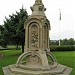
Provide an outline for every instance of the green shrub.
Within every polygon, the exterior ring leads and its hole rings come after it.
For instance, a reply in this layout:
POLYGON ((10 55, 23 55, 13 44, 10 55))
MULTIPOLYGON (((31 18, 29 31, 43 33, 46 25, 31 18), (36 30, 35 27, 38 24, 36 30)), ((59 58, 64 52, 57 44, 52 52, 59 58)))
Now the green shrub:
POLYGON ((75 51, 75 46, 51 46, 50 49, 52 51, 75 51))
POLYGON ((55 51, 58 46, 56 45, 51 45, 50 47, 50 51, 55 51))

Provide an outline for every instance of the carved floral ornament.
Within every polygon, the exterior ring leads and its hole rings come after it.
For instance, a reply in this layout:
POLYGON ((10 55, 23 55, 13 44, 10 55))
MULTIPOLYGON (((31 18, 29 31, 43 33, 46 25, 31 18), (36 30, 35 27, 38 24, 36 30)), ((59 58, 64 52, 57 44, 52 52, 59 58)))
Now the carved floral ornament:
POLYGON ((32 48, 38 48, 39 46, 39 28, 37 23, 32 23, 31 25, 30 23, 29 29, 30 33, 29 31, 29 47, 32 48))

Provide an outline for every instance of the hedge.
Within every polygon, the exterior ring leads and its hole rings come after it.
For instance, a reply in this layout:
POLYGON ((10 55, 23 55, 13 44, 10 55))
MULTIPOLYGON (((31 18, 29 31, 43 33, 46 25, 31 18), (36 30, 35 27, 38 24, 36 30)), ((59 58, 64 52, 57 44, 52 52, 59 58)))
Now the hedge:
POLYGON ((75 51, 75 46, 50 46, 50 51, 75 51))

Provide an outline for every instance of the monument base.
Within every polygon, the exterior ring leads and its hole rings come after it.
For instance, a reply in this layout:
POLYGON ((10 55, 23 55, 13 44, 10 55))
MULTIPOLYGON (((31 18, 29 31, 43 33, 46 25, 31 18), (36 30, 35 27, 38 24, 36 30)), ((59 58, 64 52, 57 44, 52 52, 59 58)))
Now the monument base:
POLYGON ((46 71, 48 70, 44 71, 46 70, 43 71, 40 71, 36 70, 38 71, 32 70, 27 70, 17 67, 16 67, 15 63, 14 65, 10 65, 6 67, 3 67, 3 69, 4 75, 70 75, 70 74, 72 70, 72 68, 59 64, 58 65, 57 67, 51 70, 46 71))

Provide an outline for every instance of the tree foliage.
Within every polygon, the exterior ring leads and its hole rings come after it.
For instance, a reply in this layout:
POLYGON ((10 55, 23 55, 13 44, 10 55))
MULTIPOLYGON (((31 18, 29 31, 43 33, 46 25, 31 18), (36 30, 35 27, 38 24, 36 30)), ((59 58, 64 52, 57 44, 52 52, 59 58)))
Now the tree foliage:
POLYGON ((27 9, 23 9, 23 6, 18 13, 16 10, 16 14, 9 15, 9 18, 5 17, 4 25, 3 26, 3 30, 4 28, 3 34, 7 42, 12 43, 18 46, 18 45, 22 45, 22 50, 24 46, 25 36, 24 23, 28 16, 28 14, 26 10, 27 9))
MULTIPOLYGON (((73 38, 68 39, 66 38, 62 40, 60 40, 60 44, 63 45, 74 45, 75 42, 73 38)), ((59 45, 59 40, 50 40, 50 44, 53 45, 59 45)))
POLYGON ((61 45, 74 45, 74 41, 75 42, 73 38, 68 39, 66 38, 62 40, 61 41, 61 45))
POLYGON ((0 45, 3 47, 7 47, 7 43, 9 42, 7 42, 5 37, 4 36, 4 32, 3 34, 4 30, 4 29, 2 25, 0 25, 0 45))

